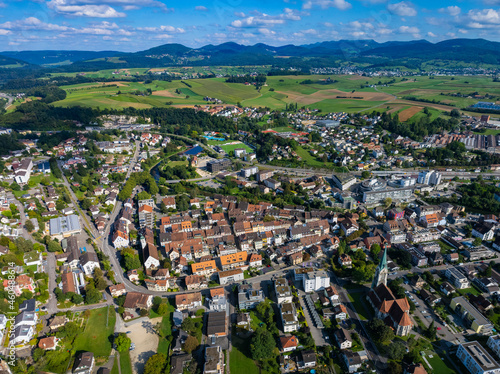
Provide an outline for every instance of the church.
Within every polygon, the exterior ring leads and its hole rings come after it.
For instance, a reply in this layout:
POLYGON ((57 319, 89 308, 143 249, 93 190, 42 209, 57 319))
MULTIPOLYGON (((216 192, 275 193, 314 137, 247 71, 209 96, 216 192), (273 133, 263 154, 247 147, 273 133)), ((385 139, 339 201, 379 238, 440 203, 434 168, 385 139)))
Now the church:
POLYGON ((372 306, 376 312, 376 317, 383 320, 389 326, 393 329, 396 335, 401 336, 405 336, 410 333, 414 325, 409 314, 410 308, 407 298, 403 298, 397 299, 387 285, 388 270, 387 263, 387 249, 385 249, 383 256, 376 270, 375 276, 372 284, 372 288, 369 292, 367 297, 368 301, 372 306))

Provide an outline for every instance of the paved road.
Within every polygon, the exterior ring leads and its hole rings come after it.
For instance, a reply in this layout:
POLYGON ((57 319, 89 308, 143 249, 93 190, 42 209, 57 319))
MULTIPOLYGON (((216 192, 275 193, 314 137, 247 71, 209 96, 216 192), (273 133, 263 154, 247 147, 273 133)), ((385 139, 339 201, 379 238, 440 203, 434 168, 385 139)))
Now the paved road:
POLYGON ((5 109, 9 107, 13 102, 15 99, 16 98, 12 96, 5 93, 0 93, 0 97, 3 98, 7 99, 7 102, 5 106, 4 107, 5 109))

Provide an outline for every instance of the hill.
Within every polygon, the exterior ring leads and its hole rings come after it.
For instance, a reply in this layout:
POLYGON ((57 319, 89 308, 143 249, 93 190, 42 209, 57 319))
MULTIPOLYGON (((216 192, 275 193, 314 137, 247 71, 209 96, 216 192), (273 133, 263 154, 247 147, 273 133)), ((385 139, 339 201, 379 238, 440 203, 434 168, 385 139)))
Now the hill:
POLYGON ((109 51, 101 51, 97 52, 93 51, 86 51, 70 50, 66 51, 62 50, 38 50, 36 51, 10 51, 0 52, 1 55, 15 59, 21 60, 31 64, 46 66, 67 65, 79 61, 91 60, 106 57, 111 57, 119 54, 119 52, 109 51))

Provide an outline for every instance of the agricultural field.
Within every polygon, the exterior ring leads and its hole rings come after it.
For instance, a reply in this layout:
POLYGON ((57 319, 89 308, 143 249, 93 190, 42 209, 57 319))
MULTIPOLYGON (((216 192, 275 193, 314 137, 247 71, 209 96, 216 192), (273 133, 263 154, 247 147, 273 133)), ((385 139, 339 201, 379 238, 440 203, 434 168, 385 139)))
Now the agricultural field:
MULTIPOLYGON (((274 109, 283 109, 287 104, 297 103, 299 107, 305 107, 325 112, 338 111, 367 113, 374 110, 382 112, 398 113, 402 121, 407 121, 422 115, 422 110, 427 107, 434 118, 454 108, 464 108, 481 100, 500 101, 500 84, 487 77, 433 77, 397 78, 392 84, 390 78, 371 78, 359 76, 269 76, 266 85, 257 90, 254 86, 237 83, 226 83, 224 78, 177 80, 171 82, 163 81, 154 81, 148 84, 126 81, 124 77, 144 73, 148 69, 120 69, 116 75, 110 70, 88 73, 89 76, 116 78, 114 82, 100 83, 96 82, 61 87, 67 91, 67 98, 53 104, 59 106, 73 106, 80 105, 93 107, 117 109, 127 107, 143 108, 172 106, 183 107, 208 104, 202 99, 207 96, 222 100, 226 105, 235 105, 239 103, 244 106, 267 107, 274 109), (490 94, 494 99, 472 98, 470 95, 476 92, 480 95, 490 94), (150 95, 136 94, 148 90, 152 90, 150 95), (451 96, 459 93, 465 97, 451 96), (407 100, 411 96, 416 100, 407 100), (331 78, 330 84, 325 80, 331 78)), ((173 73, 182 73, 197 74, 205 71, 220 73, 230 71, 227 67, 196 67, 166 69, 173 73)), ((238 73, 244 67, 235 67, 232 73, 238 73)), ((152 71, 161 71, 165 69, 152 69, 152 71)))

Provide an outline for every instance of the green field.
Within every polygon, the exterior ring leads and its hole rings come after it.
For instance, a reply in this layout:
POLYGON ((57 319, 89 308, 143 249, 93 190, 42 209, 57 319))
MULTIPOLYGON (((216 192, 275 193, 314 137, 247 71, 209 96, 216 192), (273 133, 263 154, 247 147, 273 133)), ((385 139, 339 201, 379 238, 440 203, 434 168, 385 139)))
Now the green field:
MULTIPOLYGON (((126 81, 131 76, 144 73, 148 69, 124 69, 113 75, 113 70, 108 70, 85 74, 90 77, 116 78, 116 82, 90 83, 62 86, 67 92, 67 98, 54 104, 58 106, 73 106, 80 105, 93 107, 118 109, 127 107, 144 108, 156 107, 206 105, 205 96, 218 98, 226 104, 234 105, 240 102, 243 106, 266 107, 273 109, 282 109, 290 103, 324 112, 340 111, 351 112, 363 112, 380 111, 399 112, 412 106, 427 107, 431 112, 431 119, 436 118, 455 107, 461 109, 480 100, 469 96, 476 92, 480 95, 488 94, 495 97, 481 100, 500 100, 500 84, 487 77, 436 77, 432 80, 428 77, 417 77, 413 79, 397 78, 391 83, 389 78, 373 78, 357 76, 329 76, 336 83, 324 84, 326 76, 317 75, 299 76, 269 76, 266 85, 259 90, 254 87, 238 83, 226 83, 224 78, 197 79, 166 81, 154 81, 148 84, 126 81), (435 100, 436 103, 404 100, 409 96, 425 100, 435 100), (144 91, 149 88, 153 93, 148 96, 137 95, 136 90, 144 91), (458 93, 465 97, 451 96, 458 93)), ((166 69, 174 74, 185 75, 219 73, 216 67, 196 67, 185 70, 178 68, 166 69)), ((231 73, 245 69, 241 67, 236 67, 231 73)), ((424 114, 420 112, 413 117, 417 118, 424 114)), ((221 71, 231 71, 226 66, 221 71)), ((150 69, 155 72, 162 69, 150 69)))
POLYGON ((253 149, 246 145, 246 144, 240 142, 237 144, 232 144, 224 145, 220 145, 221 148, 227 153, 228 153, 235 150, 234 149, 242 148, 246 150, 248 154, 249 153, 253 153, 254 152, 253 149))
POLYGON ((373 314, 369 312, 370 308, 366 299, 366 293, 364 292, 356 292, 354 293, 350 293, 348 294, 349 298, 355 309, 358 315, 361 320, 369 320, 373 314))
POLYGON ((250 354, 249 349, 249 339, 244 340, 234 335, 232 337, 232 349, 230 353, 230 373, 247 374, 258 374, 261 372, 253 360, 249 356, 250 354))
POLYGON ((426 354, 426 358, 429 363, 432 367, 435 373, 444 374, 454 374, 457 372, 456 371, 446 364, 446 362, 442 360, 440 356, 436 353, 432 351, 427 351, 426 354), (430 358, 428 357, 430 353, 434 357, 430 358))
POLYGON ((116 315, 113 308, 101 308, 92 310, 90 316, 87 321, 83 332, 76 337, 73 348, 74 352, 81 351, 89 351, 93 352, 95 356, 109 356, 112 346, 110 337, 112 337, 114 333, 114 328, 116 319, 116 315), (106 322, 108 323, 106 327, 106 322))

